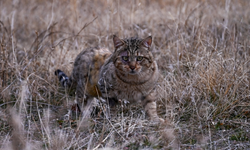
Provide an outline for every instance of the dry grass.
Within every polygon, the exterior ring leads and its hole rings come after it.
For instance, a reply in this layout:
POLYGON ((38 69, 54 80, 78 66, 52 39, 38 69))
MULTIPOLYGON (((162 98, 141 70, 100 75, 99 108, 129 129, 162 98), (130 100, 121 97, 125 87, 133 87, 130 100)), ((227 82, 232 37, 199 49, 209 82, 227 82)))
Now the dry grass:
POLYGON ((105 1, 91 0, 80 1, 74 0, 68 1, 64 0, 44 1, 16 0, 12 1, 0 1, 0 132, 0 149, 145 149, 250 149, 250 101, 249 76, 250 44, 249 40, 250 4, 249 0, 225 0, 217 1, 193 0, 183 1, 179 0, 145 1, 136 0, 130 1, 117 1, 109 0, 105 1), (145 37, 152 34, 154 41, 154 54, 157 59, 164 78, 163 83, 160 87, 162 91, 161 98, 159 102, 159 114, 167 119, 169 123, 165 126, 158 126, 147 121, 141 107, 120 105, 120 110, 110 119, 100 116, 92 118, 74 118, 68 113, 75 96, 67 94, 60 86, 54 72, 59 67, 69 74, 75 57, 82 50, 87 47, 99 45, 114 50, 111 38, 114 33, 122 38, 134 36, 145 37))

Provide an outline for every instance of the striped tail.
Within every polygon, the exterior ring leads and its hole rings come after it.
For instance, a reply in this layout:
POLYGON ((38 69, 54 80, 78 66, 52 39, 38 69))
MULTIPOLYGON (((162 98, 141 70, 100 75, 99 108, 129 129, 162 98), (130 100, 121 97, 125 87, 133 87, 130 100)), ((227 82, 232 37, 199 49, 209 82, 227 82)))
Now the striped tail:
POLYGON ((58 76, 60 82, 62 86, 66 88, 69 87, 70 87, 71 83, 71 81, 67 75, 62 71, 59 69, 55 71, 55 75, 58 76))

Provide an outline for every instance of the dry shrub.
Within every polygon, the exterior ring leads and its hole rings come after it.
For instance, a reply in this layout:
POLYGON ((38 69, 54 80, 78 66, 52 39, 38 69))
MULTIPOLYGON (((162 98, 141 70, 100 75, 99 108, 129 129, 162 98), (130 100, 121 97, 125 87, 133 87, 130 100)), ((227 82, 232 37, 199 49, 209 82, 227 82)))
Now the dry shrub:
POLYGON ((249 149, 249 119, 250 115, 249 98, 249 19, 249 2, 244 0, 202 1, 204 0, 176 1, 167 0, 155 1, 142 1, 138 0, 130 1, 105 1, 91 0, 79 1, 74 0, 68 1, 44 1, 40 0, 32 1, 25 0, 21 1, 0 1, 0 93, 0 138, 1 148, 17 149, 19 145, 24 149, 119 149, 237 149, 249 149), (152 34, 154 40, 153 51, 161 70, 163 79, 160 87, 159 114, 167 120, 167 124, 160 126, 148 122, 140 106, 127 106, 120 104, 118 111, 109 119, 101 115, 93 118, 72 118, 72 104, 75 98, 74 93, 68 93, 60 87, 58 80, 54 75, 54 71, 59 68, 70 74, 75 57, 83 49, 92 46, 102 46, 114 50, 111 37, 114 33, 122 38, 134 36, 145 37, 152 34), (10 107, 12 112, 18 112, 12 114, 7 111, 10 107), (18 132, 12 132, 19 128, 23 128, 18 132))

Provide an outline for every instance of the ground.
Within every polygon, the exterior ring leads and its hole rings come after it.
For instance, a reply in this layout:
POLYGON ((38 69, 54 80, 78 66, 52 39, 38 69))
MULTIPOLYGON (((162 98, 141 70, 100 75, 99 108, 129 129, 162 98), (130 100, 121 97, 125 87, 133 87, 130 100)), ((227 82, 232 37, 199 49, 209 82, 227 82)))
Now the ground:
POLYGON ((103 1, 93 0, 78 1, 74 0, 32 0, 10 0, 8 1, 0 1, 0 134, 0 149, 141 149, 250 149, 250 91, 249 87, 250 33, 250 2, 246 0, 190 0, 186 1, 180 0, 173 1, 169 0, 134 0, 130 1, 112 0, 103 1), (61 69, 70 74, 74 60, 77 54, 87 47, 96 46, 105 47, 114 50, 112 40, 114 34, 122 38, 137 36, 144 38, 150 35, 154 38, 152 48, 162 75, 162 81, 159 87, 158 115, 167 120, 164 124, 159 124, 148 121, 140 105, 119 104, 109 118, 101 113, 106 111, 106 105, 100 105, 98 113, 89 118, 73 115, 76 109, 73 104, 75 99, 74 92, 65 91, 60 85, 54 73, 55 69, 61 69))

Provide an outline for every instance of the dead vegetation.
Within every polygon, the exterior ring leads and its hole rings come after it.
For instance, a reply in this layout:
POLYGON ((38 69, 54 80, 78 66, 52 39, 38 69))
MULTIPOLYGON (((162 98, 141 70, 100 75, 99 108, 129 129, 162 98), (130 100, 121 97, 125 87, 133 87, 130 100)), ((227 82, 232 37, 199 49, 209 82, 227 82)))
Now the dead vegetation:
POLYGON ((250 56, 249 40, 250 2, 246 0, 235 1, 237 0, 205 1, 200 0, 178 1, 165 0, 159 1, 114 1, 110 0, 106 1, 91 0, 79 1, 74 0, 68 1, 64 0, 46 1, 39 0, 33 1, 24 0, 0 1, 0 133, 0 149, 141 149, 249 149, 250 130, 249 65, 250 56), (92 118, 78 118, 72 117, 73 110, 72 103, 75 99, 74 94, 69 94, 61 88, 53 71, 59 68, 70 74, 75 56, 85 48, 97 45, 113 49, 112 38, 113 33, 122 38, 134 36, 145 37, 149 35, 153 36, 154 42, 153 49, 163 76, 163 81, 160 87, 159 114, 168 120, 165 126, 159 126, 148 122, 141 107, 121 104, 111 119, 98 115, 92 118))

